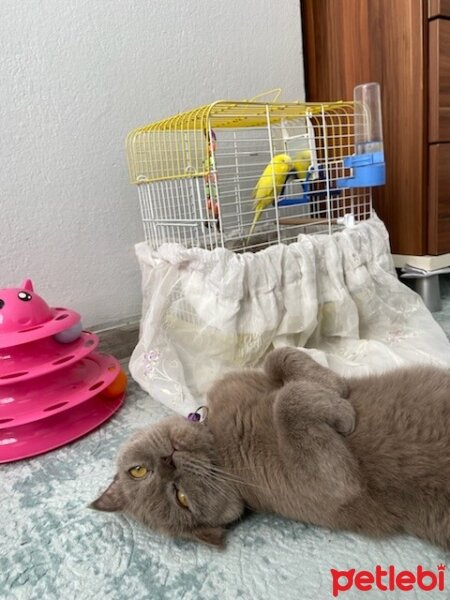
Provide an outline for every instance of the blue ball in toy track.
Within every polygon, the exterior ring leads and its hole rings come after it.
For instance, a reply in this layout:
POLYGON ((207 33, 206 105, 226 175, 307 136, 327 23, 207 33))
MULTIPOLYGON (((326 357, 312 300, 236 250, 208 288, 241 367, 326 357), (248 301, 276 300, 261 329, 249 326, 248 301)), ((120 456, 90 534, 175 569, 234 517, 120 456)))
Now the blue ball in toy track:
POLYGON ((74 341, 79 338, 82 332, 83 328, 81 321, 80 321, 69 328, 58 333, 54 335, 54 339, 59 342, 65 344, 70 343, 74 341))

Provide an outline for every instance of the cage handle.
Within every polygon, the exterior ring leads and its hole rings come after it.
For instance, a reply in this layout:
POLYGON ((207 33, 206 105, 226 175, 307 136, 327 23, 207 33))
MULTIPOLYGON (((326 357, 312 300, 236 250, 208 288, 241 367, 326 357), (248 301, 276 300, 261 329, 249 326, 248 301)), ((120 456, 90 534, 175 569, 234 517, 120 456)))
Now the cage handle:
POLYGON ((261 98, 270 94, 274 94, 273 98, 272 98, 271 102, 276 102, 280 96, 282 92, 282 88, 274 88, 260 93, 254 96, 247 101, 249 102, 253 102, 261 98))

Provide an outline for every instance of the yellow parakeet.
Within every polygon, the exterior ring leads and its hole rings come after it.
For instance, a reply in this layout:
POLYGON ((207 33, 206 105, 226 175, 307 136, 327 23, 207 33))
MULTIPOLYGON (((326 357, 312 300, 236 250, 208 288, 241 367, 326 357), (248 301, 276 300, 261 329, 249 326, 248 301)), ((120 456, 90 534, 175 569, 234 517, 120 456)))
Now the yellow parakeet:
POLYGON ((312 155, 310 150, 305 149, 298 152, 295 156, 292 162, 294 168, 296 172, 298 179, 304 181, 306 178, 308 170, 312 161, 312 155))
POLYGON ((253 233, 256 224, 260 218, 263 210, 274 203, 280 193, 287 178, 289 172, 292 168, 293 164, 291 157, 287 154, 279 154, 274 156, 264 170, 257 183, 253 192, 253 205, 255 213, 252 225, 248 236, 247 241, 253 233))

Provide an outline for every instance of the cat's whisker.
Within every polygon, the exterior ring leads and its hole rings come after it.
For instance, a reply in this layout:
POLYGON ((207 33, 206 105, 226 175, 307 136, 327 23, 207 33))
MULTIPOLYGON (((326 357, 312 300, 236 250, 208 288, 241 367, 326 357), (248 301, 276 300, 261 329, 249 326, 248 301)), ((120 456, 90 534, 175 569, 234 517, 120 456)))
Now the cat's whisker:
POLYGON ((211 472, 207 466, 202 463, 199 463, 188 461, 185 465, 192 471, 201 476, 207 476, 215 480, 219 480, 222 478, 218 474, 211 472))
MULTIPOLYGON (((256 469, 264 469, 264 465, 255 465, 251 467, 244 467, 238 468, 239 472, 243 473, 247 471, 252 472, 256 469)), ((208 467, 215 470, 215 471, 224 473, 228 475, 232 474, 231 473, 221 468, 218 465, 212 464, 207 466, 210 466, 208 467)))
MULTIPOLYGON (((225 498, 227 498, 230 490, 226 488, 223 486, 217 485, 212 481, 204 476, 204 480, 203 482, 206 488, 212 491, 213 492, 218 496, 225 498)), ((195 475, 195 473, 192 474, 195 475)))
MULTIPOLYGON (((258 488, 262 490, 267 490, 267 487, 245 481, 230 473, 211 465, 206 465, 202 463, 196 463, 195 464, 205 469, 210 477, 213 477, 217 480, 221 480, 242 485, 258 488)), ((190 459, 191 461, 196 460, 191 457, 190 459)))
POLYGON ((219 484, 216 480, 209 478, 205 472, 202 472, 197 469, 193 469, 186 466, 186 471, 196 476, 202 477, 204 484, 211 490, 221 496, 225 498, 228 496, 229 490, 227 487, 221 486, 219 484))
MULTIPOLYGON (((205 465, 201 460, 199 464, 203 466, 207 466, 207 468, 211 470, 211 469, 221 473, 223 473, 227 475, 231 475, 231 473, 219 467, 219 466, 215 464, 211 464, 205 465)), ((254 470, 254 468, 263 468, 263 466, 262 465, 258 465, 254 467, 244 467, 239 469, 240 472, 246 471, 250 471, 250 472, 254 470)), ((195 456, 190 456, 189 459, 193 461, 198 461, 195 456)))
POLYGON ((188 470, 198 476, 203 478, 217 489, 219 489, 221 484, 237 483, 222 477, 220 477, 208 471, 208 469, 203 465, 188 465, 188 470))

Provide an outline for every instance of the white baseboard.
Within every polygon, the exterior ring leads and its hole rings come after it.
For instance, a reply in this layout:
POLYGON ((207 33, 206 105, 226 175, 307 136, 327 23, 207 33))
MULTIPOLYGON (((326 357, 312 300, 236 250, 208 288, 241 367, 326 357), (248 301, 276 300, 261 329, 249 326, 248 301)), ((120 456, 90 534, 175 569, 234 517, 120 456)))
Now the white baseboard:
POLYGON ((140 315, 136 315, 130 317, 126 319, 112 321, 95 325, 95 326, 88 327, 88 330, 96 333, 100 333, 106 331, 114 330, 122 328, 136 325, 138 327, 141 319, 140 315))

